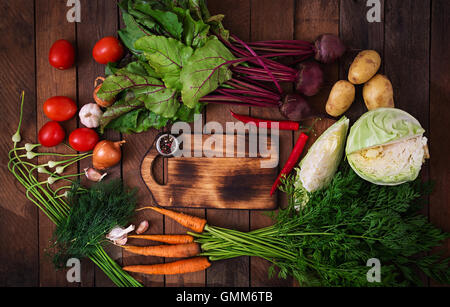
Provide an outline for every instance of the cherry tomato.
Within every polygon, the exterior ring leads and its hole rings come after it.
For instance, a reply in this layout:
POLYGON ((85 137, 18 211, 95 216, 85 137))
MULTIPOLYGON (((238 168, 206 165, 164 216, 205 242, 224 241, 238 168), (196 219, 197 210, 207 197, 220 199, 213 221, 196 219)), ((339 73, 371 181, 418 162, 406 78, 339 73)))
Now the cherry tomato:
POLYGON ((39 131, 38 135, 38 139, 40 144, 45 147, 51 147, 55 146, 59 144, 64 140, 65 136, 65 132, 64 130, 58 122, 54 121, 50 121, 45 124, 39 131))
POLYGON ((92 150, 98 142, 99 141, 99 137, 97 133, 92 129, 86 128, 77 128, 79 129, 75 129, 70 135, 69 138, 69 142, 72 148, 78 151, 83 152, 92 150))
POLYGON ((124 54, 124 47, 118 39, 114 37, 104 37, 98 41, 95 45, 93 49, 93 56, 96 61, 101 64, 107 64, 110 62, 116 62, 122 58, 124 54))
POLYGON ((49 63, 54 67, 58 69, 63 70, 67 69, 73 66, 75 61, 75 50, 71 43, 66 40, 57 40, 52 46, 49 52, 49 63))
POLYGON ((77 110, 77 106, 75 102, 71 99, 67 97, 63 96, 54 96, 45 101, 43 108, 45 115, 50 119, 56 121, 65 121, 70 119, 76 114, 77 110))

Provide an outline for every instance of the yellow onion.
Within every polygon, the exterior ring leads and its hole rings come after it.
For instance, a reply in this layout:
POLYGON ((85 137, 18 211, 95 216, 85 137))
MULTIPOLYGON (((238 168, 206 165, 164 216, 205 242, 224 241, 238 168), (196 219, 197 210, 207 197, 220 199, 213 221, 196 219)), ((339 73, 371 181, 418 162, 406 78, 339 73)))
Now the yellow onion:
POLYGON ((125 143, 125 141, 120 141, 116 142, 104 140, 98 143, 95 147, 93 153, 93 165, 95 169, 102 170, 113 166, 119 163, 121 159, 121 145, 125 143))
POLYGON ((98 84, 98 80, 100 80, 104 81, 106 79, 102 77, 97 77, 97 78, 95 81, 95 89, 93 93, 93 97, 96 103, 101 107, 105 107, 105 108, 110 106, 115 102, 115 98, 110 101, 103 100, 98 97, 97 94, 97 93, 100 89, 102 85, 103 84, 96 85, 98 84))

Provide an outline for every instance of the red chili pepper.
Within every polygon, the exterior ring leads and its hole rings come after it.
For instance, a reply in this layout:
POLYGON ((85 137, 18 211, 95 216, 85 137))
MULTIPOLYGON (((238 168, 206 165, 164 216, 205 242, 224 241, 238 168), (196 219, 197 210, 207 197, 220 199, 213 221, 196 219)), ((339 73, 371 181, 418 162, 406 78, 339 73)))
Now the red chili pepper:
POLYGON ((272 126, 272 123, 278 123, 279 125, 279 130, 286 130, 295 131, 299 130, 300 126, 298 122, 290 121, 280 121, 266 120, 255 118, 249 116, 236 114, 232 111, 230 111, 232 116, 238 120, 243 122, 246 123, 254 123, 259 128, 261 123, 266 123, 269 130, 272 126))
POLYGON ((292 170, 300 157, 308 139, 307 135, 303 133, 301 133, 284 167, 275 182, 270 192, 271 197, 273 194, 277 189, 279 184, 280 184, 280 180, 283 175, 288 175, 292 170))

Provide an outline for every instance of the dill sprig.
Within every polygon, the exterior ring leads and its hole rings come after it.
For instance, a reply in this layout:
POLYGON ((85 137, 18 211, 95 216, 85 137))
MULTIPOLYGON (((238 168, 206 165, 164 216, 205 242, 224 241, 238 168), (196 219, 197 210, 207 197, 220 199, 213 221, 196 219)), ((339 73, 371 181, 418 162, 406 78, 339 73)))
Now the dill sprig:
POLYGON ((91 256, 98 248, 98 244, 102 244, 106 242, 105 236, 114 226, 126 226, 134 214, 136 203, 135 191, 128 191, 120 180, 112 180, 110 181, 97 183, 84 193, 79 194, 80 184, 74 184, 68 197, 68 201, 71 206, 70 214, 62 223, 58 225, 54 233, 54 241, 55 253, 53 258, 54 264, 58 267, 64 266, 68 258, 75 257, 79 258, 91 256))
POLYGON ((416 272, 421 271, 438 282, 446 284, 450 283, 449 258, 442 260, 439 254, 428 254, 432 248, 441 244, 450 235, 441 231, 428 222, 426 217, 418 212, 424 205, 425 196, 431 191, 431 184, 417 181, 396 186, 378 186, 365 181, 355 174, 352 169, 343 163, 332 182, 326 189, 313 193, 307 193, 294 185, 295 177, 291 175, 284 179, 283 189, 289 196, 289 206, 273 215, 274 225, 246 233, 217 227, 207 226, 204 233, 197 236, 205 255, 214 260, 226 259, 244 255, 261 257, 273 263, 269 273, 272 277, 278 267, 278 277, 285 278, 290 275, 296 278, 300 284, 308 286, 396 286, 421 285, 421 280, 416 272), (370 258, 378 258, 381 263, 381 283, 368 283, 366 274, 370 268, 365 265, 370 258), (309 199, 305 205, 304 198, 309 199))

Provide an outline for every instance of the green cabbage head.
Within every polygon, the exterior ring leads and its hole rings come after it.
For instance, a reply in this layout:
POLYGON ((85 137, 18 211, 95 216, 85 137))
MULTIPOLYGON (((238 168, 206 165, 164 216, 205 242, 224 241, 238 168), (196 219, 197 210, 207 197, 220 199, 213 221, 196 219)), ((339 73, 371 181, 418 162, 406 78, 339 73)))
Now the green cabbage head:
POLYGON ((368 112, 361 116, 351 128, 347 141, 346 150, 346 155, 349 163, 353 170, 362 178, 372 183, 380 185, 398 185, 406 182, 415 180, 418 176, 422 165, 427 154, 427 140, 423 135, 425 131, 421 126, 418 120, 406 112, 398 109, 390 108, 380 108, 368 112))

